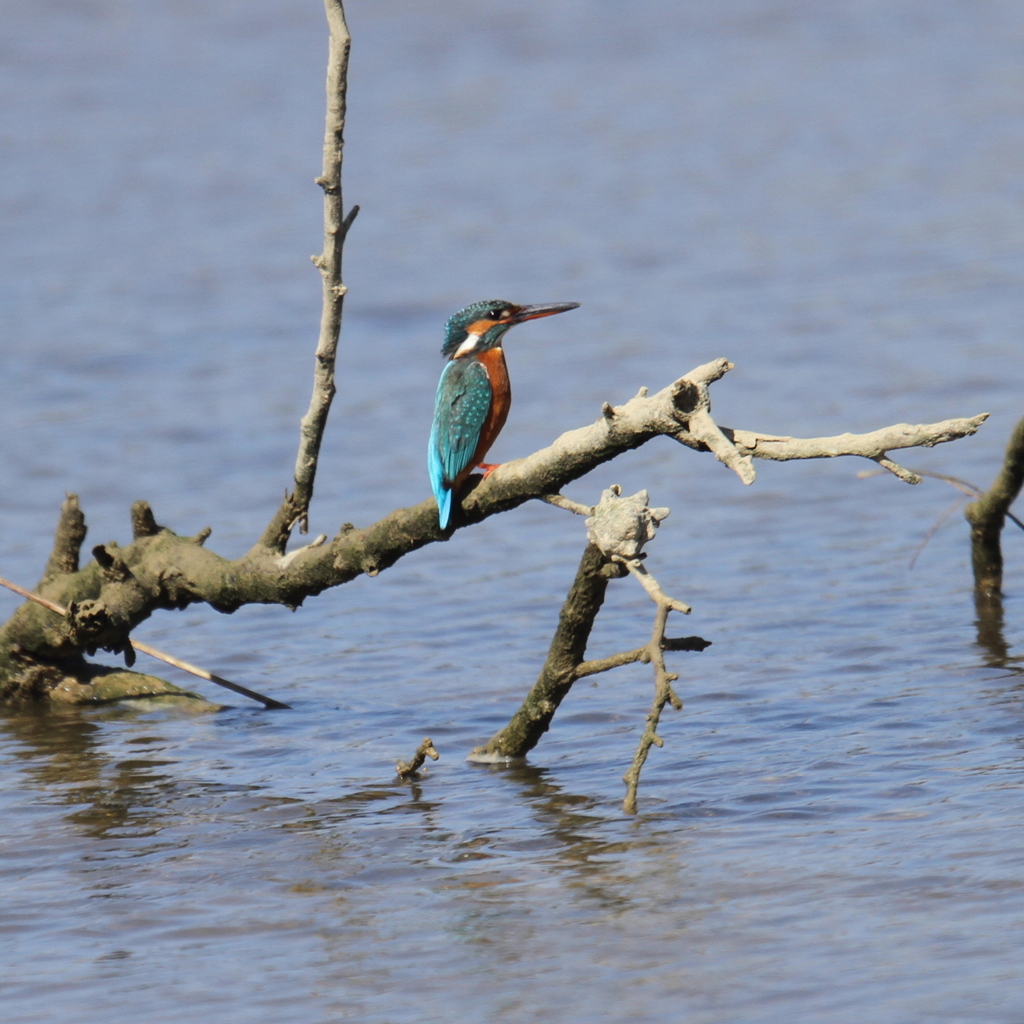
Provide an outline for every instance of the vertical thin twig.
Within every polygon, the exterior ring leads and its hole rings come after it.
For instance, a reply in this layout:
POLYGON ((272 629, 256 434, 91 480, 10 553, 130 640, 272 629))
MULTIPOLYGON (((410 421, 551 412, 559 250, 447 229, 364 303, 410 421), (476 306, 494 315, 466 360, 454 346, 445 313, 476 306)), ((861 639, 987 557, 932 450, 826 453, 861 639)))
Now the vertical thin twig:
POLYGON ((312 496, 319 452, 332 400, 335 393, 335 363, 346 288, 342 279, 342 259, 345 237, 358 211, 355 205, 346 217, 344 213, 341 178, 346 110, 347 71, 351 41, 341 0, 324 0, 330 36, 326 91, 327 102, 322 175, 315 180, 324 190, 324 245, 322 254, 312 257, 323 278, 322 314, 315 362, 313 390, 308 410, 301 422, 299 446, 295 468, 295 489, 285 498, 261 539, 261 545, 283 553, 293 526, 298 523, 302 534, 308 531, 308 512, 312 496))
POLYGON ((678 675, 667 670, 664 655, 666 644, 665 632, 670 611, 675 610, 686 613, 690 610, 686 605, 667 596, 638 560, 621 560, 633 575, 639 580, 656 605, 656 615, 648 648, 649 658, 655 673, 655 693, 651 708, 647 716, 643 733, 631 766, 623 778, 627 788, 623 808, 626 813, 633 814, 637 812, 637 793, 641 772, 652 745, 663 746, 663 740, 657 733, 660 716, 666 704, 670 703, 677 711, 682 710, 683 704, 671 685, 678 679, 678 675))

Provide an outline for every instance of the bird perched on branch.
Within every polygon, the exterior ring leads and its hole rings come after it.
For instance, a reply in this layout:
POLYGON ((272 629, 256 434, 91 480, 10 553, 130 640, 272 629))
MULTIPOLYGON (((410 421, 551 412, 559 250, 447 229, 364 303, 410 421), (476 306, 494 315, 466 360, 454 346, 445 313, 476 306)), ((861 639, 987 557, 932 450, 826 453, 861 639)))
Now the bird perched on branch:
POLYGON ((428 451, 428 466, 431 483, 438 506, 440 527, 445 530, 450 519, 452 497, 475 467, 483 468, 486 476, 498 466, 482 462, 506 422, 511 402, 511 390, 501 343, 504 335, 514 324, 567 311, 578 307, 578 302, 523 306, 499 300, 486 300, 469 305, 451 316, 447 324, 445 342, 441 351, 449 360, 440 378, 428 451))

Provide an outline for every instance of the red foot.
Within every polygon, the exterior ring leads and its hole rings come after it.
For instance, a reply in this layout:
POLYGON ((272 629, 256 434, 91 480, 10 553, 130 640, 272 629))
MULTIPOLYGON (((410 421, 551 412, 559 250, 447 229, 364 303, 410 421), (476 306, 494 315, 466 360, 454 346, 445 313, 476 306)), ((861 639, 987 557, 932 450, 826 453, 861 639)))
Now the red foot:
POLYGON ((503 464, 494 464, 480 463, 478 467, 484 470, 483 479, 485 479, 503 464))

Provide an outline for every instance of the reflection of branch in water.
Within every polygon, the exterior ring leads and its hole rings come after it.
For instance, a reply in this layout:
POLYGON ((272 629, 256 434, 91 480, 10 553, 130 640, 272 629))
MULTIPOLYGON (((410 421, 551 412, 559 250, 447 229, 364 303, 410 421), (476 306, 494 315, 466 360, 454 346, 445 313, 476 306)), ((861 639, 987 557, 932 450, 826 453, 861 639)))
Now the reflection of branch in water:
POLYGON ((549 769, 525 764, 518 764, 503 770, 502 777, 518 786, 522 797, 529 805, 537 824, 555 844, 554 860, 566 868, 581 891, 607 909, 620 912, 636 904, 637 894, 635 871, 661 871, 667 858, 674 858, 679 850, 675 842, 665 844, 656 833, 644 830, 630 832, 628 840, 618 831, 616 842, 602 839, 602 827, 606 823, 600 799, 569 792, 551 780, 555 777, 549 769))
POLYGON ((985 663, 990 667, 1010 668, 1010 649, 1005 639, 1004 630, 1004 613, 1002 601, 993 601, 980 598, 975 595, 977 643, 986 653, 985 663))
MULTIPOLYGON (((76 832, 87 838, 106 839, 113 833, 122 834, 127 828, 137 835, 155 835, 163 825, 164 809, 154 805, 154 786, 166 777, 153 772, 162 763, 155 760, 149 746, 142 748, 137 759, 114 760, 96 741, 102 735, 102 726, 95 721, 96 715, 68 709, 56 717, 52 712, 29 706, 0 719, 0 729, 9 739, 5 746, 21 745, 16 764, 32 786, 43 792, 47 803, 67 806, 71 811, 65 816, 76 832)), ((124 711, 113 712, 121 717, 124 711)))

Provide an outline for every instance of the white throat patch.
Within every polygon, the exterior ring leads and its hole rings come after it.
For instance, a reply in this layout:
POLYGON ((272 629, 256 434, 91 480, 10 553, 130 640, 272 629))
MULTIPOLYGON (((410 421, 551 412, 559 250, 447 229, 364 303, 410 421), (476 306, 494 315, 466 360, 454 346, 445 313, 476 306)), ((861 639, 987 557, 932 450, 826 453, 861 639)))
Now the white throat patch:
POLYGON ((452 357, 457 358, 471 352, 476 348, 482 337, 480 333, 469 333, 466 338, 459 346, 452 357))

